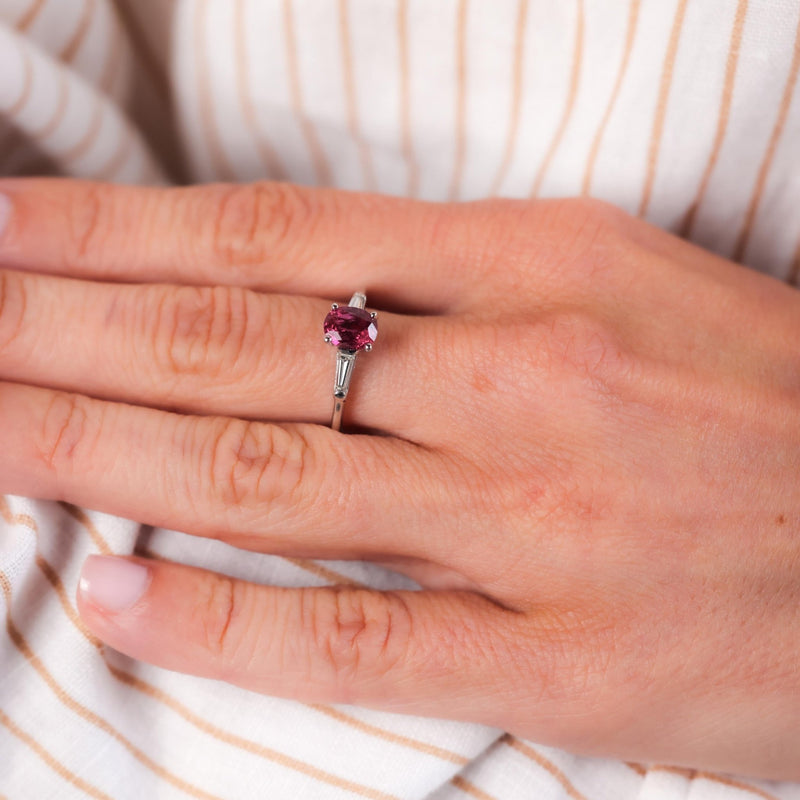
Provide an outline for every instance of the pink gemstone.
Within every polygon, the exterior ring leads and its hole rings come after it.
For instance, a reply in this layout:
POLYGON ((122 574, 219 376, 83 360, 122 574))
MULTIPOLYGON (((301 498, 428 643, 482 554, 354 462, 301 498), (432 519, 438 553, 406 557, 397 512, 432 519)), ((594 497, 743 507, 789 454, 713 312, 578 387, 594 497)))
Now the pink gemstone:
POLYGON ((377 321, 371 317, 369 312, 359 308, 350 306, 343 306, 332 310, 328 313, 324 321, 323 328, 326 336, 330 337, 331 344, 344 349, 356 351, 361 350, 374 342, 377 336, 377 321))

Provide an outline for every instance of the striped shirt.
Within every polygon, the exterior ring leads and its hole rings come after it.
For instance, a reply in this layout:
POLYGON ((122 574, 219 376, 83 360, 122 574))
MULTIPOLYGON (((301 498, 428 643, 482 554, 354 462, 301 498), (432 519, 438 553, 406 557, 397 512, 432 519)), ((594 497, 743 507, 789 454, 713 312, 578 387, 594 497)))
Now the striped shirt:
MULTIPOLYGON (((439 200, 578 195, 598 196, 719 253, 791 282, 800 276, 800 0, 77 0, 0 0, 0 174, 60 174, 130 183, 165 183, 269 178, 439 200)), ((0 637, 0 800, 56 797, 131 798, 327 798, 552 800, 798 799, 800 786, 572 755, 484 727, 279 700, 137 663, 103 647, 82 625, 73 602, 81 564, 89 553, 148 553, 279 586, 322 585, 343 580, 390 588, 400 580, 370 564, 324 563, 243 553, 221 544, 60 504, 8 497, 0 500, 0 592, 6 625, 0 637)))

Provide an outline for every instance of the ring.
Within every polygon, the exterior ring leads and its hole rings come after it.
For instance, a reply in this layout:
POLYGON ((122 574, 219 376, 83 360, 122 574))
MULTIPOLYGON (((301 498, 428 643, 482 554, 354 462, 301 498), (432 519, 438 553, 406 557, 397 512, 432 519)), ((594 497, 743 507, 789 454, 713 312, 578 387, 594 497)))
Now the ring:
POLYGON ((333 408, 330 426, 335 432, 341 429, 343 409, 350 385, 355 362, 359 351, 370 351, 378 333, 376 317, 378 312, 366 312, 366 294, 356 291, 346 307, 333 303, 323 323, 324 340, 337 348, 337 355, 333 399, 333 408))

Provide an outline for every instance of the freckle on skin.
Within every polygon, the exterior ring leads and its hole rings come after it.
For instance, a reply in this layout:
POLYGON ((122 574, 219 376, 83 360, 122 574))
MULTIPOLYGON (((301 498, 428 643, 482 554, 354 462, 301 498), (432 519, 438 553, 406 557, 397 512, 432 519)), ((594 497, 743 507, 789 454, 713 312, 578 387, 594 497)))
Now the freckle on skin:
POLYGON ((782 525, 786 523, 786 516, 783 514, 779 514, 777 518, 776 517, 776 522, 778 525, 782 525))
POLYGON ((496 384, 481 371, 476 371, 473 376, 470 382, 472 388, 477 392, 483 394, 494 391, 496 388, 496 384))

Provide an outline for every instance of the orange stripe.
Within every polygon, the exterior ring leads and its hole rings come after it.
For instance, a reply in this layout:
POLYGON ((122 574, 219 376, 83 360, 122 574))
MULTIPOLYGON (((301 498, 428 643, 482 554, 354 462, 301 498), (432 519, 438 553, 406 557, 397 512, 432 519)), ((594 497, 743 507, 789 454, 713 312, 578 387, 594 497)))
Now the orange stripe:
POLYGON ((408 33, 408 9, 407 0, 399 0, 398 5, 397 23, 400 70, 400 109, 402 152, 408 168, 408 180, 406 192, 407 196, 413 198, 417 196, 419 184, 419 166, 414 151, 411 131, 410 102, 410 79, 408 33))
POLYGON ((583 0, 576 0, 576 31, 572 65, 570 83, 567 99, 560 123, 539 169, 531 191, 531 197, 538 196, 543 179, 558 148, 569 123, 579 88, 580 73, 583 54, 584 22, 584 7, 583 0))
POLYGON ((339 0, 339 21, 343 66, 344 82, 345 86, 349 132, 352 139, 357 145, 367 192, 376 190, 376 181, 369 147, 362 134, 359 123, 356 91, 348 16, 348 0, 339 0))
POLYGON ((67 64, 71 63, 81 46, 92 21, 96 7, 96 0, 85 0, 82 13, 75 31, 73 35, 59 54, 59 58, 67 64))
POLYGON ((287 174, 275 150, 259 126, 249 83, 251 71, 246 33, 246 25, 244 8, 245 0, 235 0, 234 12, 235 45, 237 90, 244 117, 251 134, 267 177, 278 180, 286 180, 287 174))
POLYGON ((35 739, 19 727, 0 709, 0 722, 17 738, 29 747, 46 765, 63 779, 81 791, 98 800, 113 800, 110 796, 85 781, 60 762, 35 739))
POLYGON ((179 715, 199 729, 219 740, 250 753, 274 762, 322 782, 372 800, 398 800, 398 798, 332 774, 290 756, 223 730, 197 715, 188 708, 158 688, 146 683, 140 679, 109 664, 108 667, 112 674, 121 681, 176 711, 179 715))
POLYGON ((0 496, 0 514, 8 525, 21 525, 29 528, 36 534, 38 530, 35 520, 28 515, 20 514, 13 515, 4 496, 0 496))
POLYGON ((666 772, 684 777, 688 780, 693 780, 697 773, 697 770, 693 768, 661 764, 656 763, 650 765, 650 772, 666 772))
POLYGON ((288 73, 293 111, 300 124, 303 135, 312 160, 312 164, 316 175, 316 180, 319 185, 330 185, 332 181, 331 170, 313 125, 305 111, 300 80, 296 37, 294 27, 292 0, 284 0, 283 8, 284 12, 284 37, 286 44, 288 73))
MULTIPOLYGON (((36 563, 40 570, 56 592, 62 608, 72 623, 92 645, 100 650, 103 643, 88 630, 72 605, 67 592, 57 572, 38 551, 39 528, 35 520, 30 515, 12 514, 5 497, 0 496, 0 515, 7 524, 26 527, 33 533, 37 540, 36 563)), ((74 517, 73 511, 83 515, 81 511, 65 503, 59 503, 74 517)))
POLYGON ((83 510, 75 506, 65 502, 59 502, 60 507, 82 525, 87 530, 93 543, 102 554, 107 555, 112 553, 110 546, 87 515, 83 510))
MULTIPOLYGON (((329 582, 335 585, 348 585, 369 588, 364 584, 354 580, 340 573, 318 564, 310 560, 290 557, 280 557, 285 561, 292 564, 297 567, 329 582)), ((144 557, 168 563, 171 563, 169 559, 145 547, 136 547, 135 553, 144 557)))
POLYGON ((497 800, 493 796, 482 790, 459 775, 457 775, 452 778, 451 783, 453 786, 466 794, 479 800, 497 800))
POLYGON ((209 149, 214 177, 221 180, 231 181, 235 179, 235 173, 224 151, 217 129, 210 86, 209 53, 212 48, 207 44, 205 34, 205 25, 208 7, 208 0, 198 0, 194 18, 193 41, 195 69, 197 74, 197 89, 201 123, 209 149))
POLYGON ((743 259, 751 233, 752 229, 762 198, 766 182, 779 141, 782 137, 800 70, 800 20, 799 18, 794 45, 794 53, 792 62, 785 86, 779 109, 779 113, 757 176, 754 192, 749 203, 742 229, 739 234, 734 252, 733 259, 739 262, 743 259))
MULTIPOLYGON (((664 772, 681 775, 691 780, 700 779, 724 785, 750 793, 766 800, 780 800, 776 796, 744 782, 713 773, 668 765, 661 765, 657 764, 649 766, 647 771, 654 772, 664 772)), ((627 766, 638 771, 642 768, 638 765, 625 762, 627 766)))
POLYGON ((590 192, 593 173, 600 146, 620 92, 628 67, 634 43, 640 7, 642 0, 631 0, 625 44, 622 58, 609 102, 594 138, 585 170, 582 185, 582 194, 586 197, 590 192))
MULTIPOLYGON (((91 644, 99 650, 103 647, 102 642, 88 630, 70 601, 68 594, 59 575, 49 562, 37 551, 36 558, 36 564, 56 593, 62 608, 72 623, 91 644)), ((38 538, 38 529, 35 533, 38 538)))
POLYGON ((33 68, 30 56, 26 48, 20 47, 20 51, 23 62, 24 73, 22 90, 20 95, 10 108, 5 111, 6 116, 12 118, 18 114, 25 106, 29 98, 31 92, 33 80, 33 68))
POLYGON ((698 209, 703 200, 726 134, 734 90, 736 74, 748 4, 748 0, 739 0, 736 11, 728 52, 721 104, 718 116, 716 131, 711 154, 700 182, 696 196, 689 208, 679 231, 681 236, 688 238, 691 234, 698 209))
POLYGON ((0 585, 6 600, 6 630, 12 642, 63 705, 108 735, 120 744, 137 760, 156 775, 188 795, 204 800, 222 800, 216 796, 206 792, 176 776, 157 763, 131 742, 105 720, 72 697, 54 678, 34 652, 11 618, 11 585, 4 572, 0 570, 0 585))
MULTIPOLYGON (((308 572, 335 585, 346 585, 370 588, 365 585, 343 574, 318 564, 311 560, 283 556, 282 560, 292 564, 298 568, 308 572)), ((135 553, 144 557, 164 562, 171 563, 169 559, 145 547, 137 547, 135 553)))
POLYGON ((348 715, 332 707, 320 705, 311 705, 310 708, 365 733, 395 744, 462 766, 466 765, 470 762, 469 758, 440 747, 417 740, 380 728, 348 715))
POLYGON ((628 767, 639 775, 643 777, 647 775, 648 769, 641 765, 633 762, 624 762, 627 767, 628 767))
POLYGON ((468 0, 458 0, 456 36, 456 99, 455 122, 455 152, 453 173, 449 193, 449 201, 456 201, 458 197, 463 170, 465 153, 466 125, 466 27, 468 12, 468 0))
POLYGON ((779 800, 776 796, 761 789, 735 779, 711 773, 700 771, 695 772, 695 779, 701 779, 738 789, 745 792, 752 794, 765 800, 779 800))
POLYGON ((363 585, 358 582, 338 572, 308 559, 304 559, 288 557, 283 557, 287 562, 314 575, 337 585, 363 585))
POLYGON ((510 118, 502 161, 494 180, 489 195, 496 196, 507 174, 516 144, 520 115, 522 91, 522 77, 524 53, 525 30, 527 17, 528 0, 519 0, 516 27, 512 82, 512 92, 510 118))
POLYGON ((510 735, 505 735, 501 740, 543 768, 558 781, 569 797, 575 800, 588 800, 585 796, 577 790, 562 771, 551 762, 534 749, 523 742, 510 735))
POLYGON ((33 23, 39 14, 47 0, 34 0, 31 4, 15 24, 16 29, 21 32, 25 33, 33 23))
POLYGON ((682 29, 688 0, 679 0, 663 65, 659 91, 654 118, 647 163, 647 170, 642 197, 638 213, 640 217, 646 214, 651 199, 666 114, 667 106, 672 80, 677 51, 682 29))

